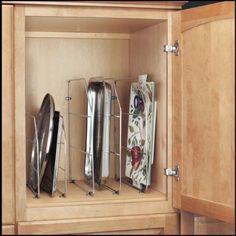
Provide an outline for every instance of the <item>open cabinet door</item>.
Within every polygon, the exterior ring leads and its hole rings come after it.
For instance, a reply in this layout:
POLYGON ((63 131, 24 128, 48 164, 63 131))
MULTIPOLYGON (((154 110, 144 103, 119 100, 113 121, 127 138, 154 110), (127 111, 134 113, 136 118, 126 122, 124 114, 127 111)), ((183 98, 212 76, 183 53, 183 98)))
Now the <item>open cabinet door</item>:
POLYGON ((174 198, 173 202, 175 207, 185 211, 221 220, 230 223, 234 223, 235 174, 235 152, 234 148, 235 140, 235 110, 234 112, 235 104, 235 57, 235 43, 234 36, 235 26, 234 11, 235 7, 234 2, 224 2, 190 9, 181 11, 179 15, 181 37, 180 54, 179 59, 175 58, 172 62, 176 62, 181 66, 181 70, 173 65, 173 107, 173 156, 174 164, 180 165, 180 181, 173 180, 173 184, 174 198), (177 79, 178 72, 180 76, 177 79))

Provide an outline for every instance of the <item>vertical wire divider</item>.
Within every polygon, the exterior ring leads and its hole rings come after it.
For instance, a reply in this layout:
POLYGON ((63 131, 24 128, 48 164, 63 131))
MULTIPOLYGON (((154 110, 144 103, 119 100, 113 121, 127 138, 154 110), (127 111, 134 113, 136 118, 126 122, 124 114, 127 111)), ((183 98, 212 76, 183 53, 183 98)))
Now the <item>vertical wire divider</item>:
MULTIPOLYGON (((148 161, 147 155, 148 157, 147 148, 147 126, 145 128, 146 139, 145 141, 146 149, 145 153, 144 151, 137 151, 137 153, 139 153, 143 155, 144 157, 145 155, 145 162, 147 165, 148 161)), ((139 189, 131 184, 127 180, 123 179, 122 182, 123 183, 133 188, 139 190, 137 191, 141 193, 144 192, 143 189, 139 189)), ((127 151, 131 152, 133 150, 125 146, 123 146, 121 147, 127 151)), ((133 113, 123 113, 123 115, 127 115, 128 116, 133 115, 133 113)), ((147 123, 147 114, 145 110, 145 121, 147 125, 147 123)), ((149 189, 148 188, 147 185, 148 181, 147 183, 147 177, 146 180, 146 185, 145 190, 149 189)), ((148 172, 147 175, 148 177, 148 172)), ((138 116, 140 116, 139 114, 138 116)))
POLYGON ((121 166, 122 150, 122 109, 120 103, 119 97, 116 89, 116 83, 114 83, 115 91, 116 95, 119 108, 119 117, 120 121, 119 128, 120 129, 119 136, 120 136, 119 139, 119 173, 120 171, 119 176, 120 174, 119 183, 120 181, 119 191, 121 191, 121 181, 122 175, 121 170, 121 166))
POLYGON ((71 101, 70 92, 70 82, 72 81, 68 80, 67 83, 67 97, 64 98, 67 100, 67 118, 68 132, 67 130, 68 134, 68 153, 67 151, 68 158, 67 158, 69 163, 68 164, 69 172, 68 170, 69 174, 68 173, 69 180, 70 182, 74 182, 73 181, 71 177, 71 162, 70 157, 71 159, 70 150, 70 145, 69 147, 70 143, 70 99, 71 101))
POLYGON ((70 94, 70 83, 72 82, 76 82, 83 81, 84 83, 86 94, 87 96, 87 82, 85 78, 77 78, 79 79, 75 79, 67 80, 67 96, 65 98, 67 101, 67 116, 68 122, 67 120, 68 126, 68 148, 67 146, 68 152, 68 158, 67 158, 69 163, 68 164, 68 174, 69 180, 72 184, 73 183, 76 181, 72 178, 71 173, 71 161, 70 144, 70 102, 72 99, 71 95, 70 94))
MULTIPOLYGON (((75 184, 75 185, 83 190, 76 182, 76 180, 72 178, 71 173, 71 163, 70 146, 71 148, 70 141, 70 104, 70 100, 72 100, 72 98, 70 95, 70 83, 73 82, 78 82, 83 81, 84 86, 87 98, 88 103, 91 109, 92 105, 89 99, 88 100, 87 82, 85 78, 79 78, 77 79, 72 79, 67 81, 68 87, 68 93, 66 98, 65 98, 68 102, 68 110, 67 108, 68 116, 68 154, 69 170, 69 179, 71 183, 75 184)), ((93 154, 89 153, 85 151, 79 150, 87 155, 93 156, 92 157, 92 191, 88 191, 86 194, 86 196, 94 196, 95 192, 95 187, 94 178, 95 180, 94 173, 94 167, 93 154)), ((82 115, 82 117, 87 117, 91 118, 93 116, 82 115)), ((74 114, 79 116, 81 114, 77 113, 79 114, 74 114)))
POLYGON ((37 198, 41 197, 40 196, 40 179, 39 166, 40 168, 39 159, 39 145, 38 136, 38 132, 37 128, 36 119, 34 115, 33 117, 35 132, 36 142, 37 158, 37 198))
MULTIPOLYGON (((27 140, 31 142, 33 147, 32 147, 33 149, 36 141, 36 156, 37 164, 36 169, 33 164, 33 163, 29 163, 30 169, 31 167, 33 171, 37 173, 37 193, 34 189, 30 184, 28 181, 26 184, 29 188, 32 193, 33 193, 35 199, 36 198, 40 198, 40 181, 39 160, 39 145, 38 136, 36 120, 35 116, 30 114, 25 114, 29 117, 33 119, 34 127, 35 132, 33 142, 32 139, 26 138, 27 140)), ((31 160, 29 161, 31 162, 31 160)))
MULTIPOLYGON (((147 172, 145 191, 149 190, 148 189, 148 179, 147 179, 149 171, 148 161, 148 157, 147 138, 147 112, 145 109, 145 119, 146 125, 145 130, 146 136, 145 141, 146 151, 144 152, 139 152, 142 153, 144 156, 145 154, 145 159, 147 171, 146 174, 147 172)), ((122 182, 125 184, 134 188, 137 189, 137 188, 130 183, 124 179, 122 182)), ((141 83, 140 82, 132 79, 133 78, 129 78, 127 79, 131 82, 141 83)), ((122 113, 122 115, 125 115, 129 116, 134 114, 132 113, 122 113)), ((131 149, 129 150, 130 149, 124 146, 121 146, 121 148, 123 147, 125 149, 129 151, 131 151, 131 149)), ((145 192, 142 190, 138 189, 139 192, 145 192)), ((115 80, 118 81, 124 81, 122 80, 115 80)), ((142 98, 143 100, 143 96, 141 93, 142 98)))
MULTIPOLYGON (((120 131, 119 144, 120 160, 119 159, 120 163, 120 169, 119 173, 120 177, 119 179, 120 183, 120 190, 121 188, 121 184, 123 183, 129 186, 133 187, 132 184, 129 183, 123 179, 122 181, 121 164, 121 160, 122 148, 125 148, 127 152, 128 148, 123 146, 122 145, 122 119, 123 115, 132 115, 131 113, 127 113, 123 112, 121 107, 120 102, 116 88, 116 86, 115 85, 115 89, 116 95, 118 99, 119 112, 120 122, 119 127, 120 125, 120 131)), ((131 82, 135 82, 137 81, 130 77, 128 77, 125 81, 127 82, 127 81, 131 82)), ((116 85, 116 81, 117 82, 124 81, 123 79, 116 79, 115 82, 116 85)))
POLYGON ((112 78, 105 78, 103 79, 103 83, 105 86, 105 81, 109 81, 108 80, 112 82, 113 90, 114 88, 115 95, 119 108, 119 117, 118 117, 120 121, 119 126, 119 154, 118 152, 119 160, 119 176, 120 174, 119 183, 119 190, 115 190, 112 188, 104 184, 104 186, 110 190, 112 190, 114 194, 119 194, 121 191, 121 183, 122 185, 121 178, 121 163, 122 147, 121 148, 122 142, 122 109, 121 107, 119 98, 118 93, 116 87, 116 80, 115 80, 112 78))
MULTIPOLYGON (((37 174, 37 191, 36 193, 32 186, 31 186, 29 182, 27 185, 31 191, 34 195, 34 198, 40 198, 40 182, 39 165, 39 148, 38 135, 37 128, 36 119, 34 115, 28 115, 33 119, 35 134, 32 144, 33 145, 35 145, 34 142, 36 142, 36 154, 37 165, 36 170, 34 166, 31 166, 31 167, 37 174)), ((29 164, 32 165, 32 163, 29 164)))
POLYGON ((64 119, 61 121, 63 122, 62 125, 64 140, 64 152, 65 150, 64 157, 64 165, 65 169, 64 174, 64 194, 65 198, 67 196, 68 184, 68 179, 67 181, 68 173, 68 165, 67 150, 67 143, 65 129, 64 123, 64 119))
POLYGON ((94 164, 94 159, 93 152, 92 154, 88 154, 92 156, 91 161, 92 159, 92 192, 88 192, 88 194, 86 195, 94 196, 95 192, 95 179, 94 164))
MULTIPOLYGON (((114 147, 114 150, 116 150, 117 145, 115 145, 116 143, 117 132, 116 125, 116 119, 114 119, 114 123, 113 125, 114 131, 113 129, 114 135, 114 141, 113 139, 114 145, 113 143, 114 147)), ((118 179, 117 168, 117 159, 115 159, 115 179, 117 182, 119 178, 119 182, 121 178, 120 173, 119 171, 119 176, 120 176, 118 179)), ((114 104, 113 109, 114 117, 118 118, 116 111, 116 107, 114 104)), ((116 98, 116 96, 114 96, 111 98, 115 100, 116 98)), ((116 154, 116 152, 113 153, 116 154)), ((121 190, 120 188, 119 192, 121 190)), ((115 82, 116 84, 116 81, 115 82)), ((120 162, 119 163, 120 165, 120 162)))
MULTIPOLYGON (((64 139, 64 168, 61 167, 59 163, 59 165, 58 169, 59 169, 63 170, 64 174, 64 191, 62 191, 57 188, 57 190, 61 195, 58 197, 66 197, 67 195, 68 183, 67 179, 68 173, 68 162, 67 149, 66 132, 65 134, 64 120, 62 115, 60 115, 60 117, 62 120, 62 132, 64 139)), ((61 145, 62 143, 60 139, 59 143, 60 147, 59 148, 61 151, 61 145)), ((58 182, 58 178, 57 179, 57 184, 58 182)), ((58 174, 57 178, 59 175, 59 172, 58 174)), ((61 140, 61 137, 60 138, 61 140)))
MULTIPOLYGON (((122 141, 122 109, 120 103, 119 97, 117 92, 115 82, 114 84, 114 79, 110 78, 103 79, 103 77, 95 77, 90 79, 90 81, 98 80, 98 79, 103 81, 105 86, 105 81, 103 80, 111 80, 115 93, 119 108, 119 116, 120 122, 119 127, 120 125, 119 140, 119 171, 120 177, 119 190, 115 190, 112 188, 104 184, 102 185, 112 191, 113 193, 118 194, 121 190, 121 169, 122 141)), ((91 107, 92 105, 88 97, 87 85, 87 81, 83 78, 79 78, 79 79, 68 80, 68 95, 66 98, 68 101, 68 136, 70 135, 70 108, 69 103, 72 98, 70 95, 70 82, 79 81, 83 80, 85 87, 85 89, 89 106, 91 107)), ((86 151, 81 151, 83 152, 87 155, 88 155, 92 156, 91 161, 92 159, 92 192, 90 191, 85 195, 94 196, 95 192, 95 179, 94 166, 94 162, 93 153, 89 153, 86 151)), ((68 157, 69 162, 69 166, 71 166, 71 164, 70 152, 68 152, 69 158, 68 157)), ((68 148, 70 149, 70 137, 68 137, 68 148)), ((76 184, 79 188, 80 186, 75 183, 75 180, 72 180, 72 183, 76 184)), ((94 116, 92 116, 84 115, 84 117, 88 117, 90 118, 94 116)), ((70 168, 69 167, 71 173, 71 167, 70 168)), ((71 180, 71 175, 70 178, 71 180)))
MULTIPOLYGON (((119 113, 120 119, 120 133, 119 144, 120 160, 120 180, 119 178, 120 184, 120 190, 121 188, 121 184, 123 183, 129 186, 134 187, 134 186, 123 179, 122 181, 121 164, 121 158, 122 148, 125 148, 127 152, 128 148, 123 146, 122 145, 122 119, 123 115, 127 115, 129 116, 134 114, 130 113, 127 113, 123 112, 121 107, 118 95, 116 88, 116 85, 115 88, 116 95, 118 99, 119 112, 120 114, 119 113)), ((135 80, 130 77, 125 80, 126 81, 127 81, 127 80, 131 82, 136 82, 136 80, 135 80)), ((120 79, 116 79, 118 80, 115 80, 115 85, 116 83, 117 82, 123 81, 121 82, 125 81, 124 80, 120 79)))
POLYGON ((148 145, 147 143, 148 139, 147 136, 148 138, 147 124, 148 126, 147 120, 148 122, 148 113, 146 108, 145 110, 145 121, 146 127, 145 125, 146 140, 145 144, 146 148, 146 170, 147 168, 146 175, 146 187, 145 191, 149 190, 148 189, 148 185, 149 169, 149 163, 150 159, 149 161, 150 157, 149 159, 148 145))
MULTIPOLYGON (((148 184, 149 168, 149 160, 148 145, 147 146, 148 140, 147 138, 148 134, 147 127, 148 113, 146 107, 145 108, 145 113, 144 111, 145 117, 145 125, 146 123, 145 128, 146 139, 145 141, 146 151, 144 152, 146 165, 146 183, 145 190, 143 189, 140 191, 144 192, 148 190, 148 184)), ((141 92, 141 96, 144 102, 144 97, 142 93, 141 92)), ((138 81, 139 84, 142 84, 140 83, 142 82, 138 81)))

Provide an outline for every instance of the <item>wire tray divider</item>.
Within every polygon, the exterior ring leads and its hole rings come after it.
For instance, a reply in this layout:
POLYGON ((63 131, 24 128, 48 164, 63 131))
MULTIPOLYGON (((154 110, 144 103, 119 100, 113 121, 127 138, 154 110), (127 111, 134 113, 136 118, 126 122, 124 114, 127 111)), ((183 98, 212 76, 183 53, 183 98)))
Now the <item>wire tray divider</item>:
MULTIPOLYGON (((68 80, 67 83, 67 87, 68 85, 67 91, 68 93, 66 98, 68 107, 67 111, 68 113, 68 139, 69 171, 69 176, 70 182, 75 184, 84 191, 84 189, 79 185, 75 179, 71 178, 71 155, 70 148, 74 148, 87 155, 88 155, 92 156, 91 161, 92 159, 92 190, 87 192, 86 195, 89 196, 94 196, 95 192, 95 185, 94 166, 94 162, 93 153, 89 153, 81 149, 81 148, 70 145, 70 115, 81 116, 79 117, 88 118, 93 118, 93 116, 89 116, 84 114, 71 112, 70 107, 70 102, 72 98, 70 93, 71 89, 70 84, 71 86, 71 82, 83 82, 83 83, 87 97, 87 100, 90 107, 91 107, 90 101, 88 98, 88 93, 87 89, 88 85, 86 79, 84 78, 77 78, 79 79, 68 80)), ((119 125, 120 129, 119 136, 119 153, 114 152, 109 150, 109 153, 114 154, 119 157, 119 173, 121 177, 121 154, 122 122, 122 109, 120 103, 119 97, 116 89, 116 85, 113 78, 108 78, 98 77, 94 77, 89 80, 92 81, 102 80, 102 81, 105 86, 105 81, 108 81, 107 80, 111 81, 112 86, 116 96, 112 96, 112 101, 116 100, 118 104, 119 108, 119 115, 115 114, 105 114, 102 116, 107 116, 117 118, 120 120, 119 125)), ((101 184, 101 187, 105 187, 106 189, 111 190, 113 194, 119 194, 121 191, 121 179, 120 177, 119 186, 119 190, 116 190, 109 186, 104 183, 101 184)), ((103 150, 102 150, 102 152, 107 152, 103 150)))
MULTIPOLYGON (((39 199, 41 194, 40 183, 40 161, 39 144, 38 131, 37 127, 36 116, 35 115, 27 114, 26 116, 33 119, 34 127, 34 139, 27 138, 25 139, 33 145, 35 141, 36 143, 36 152, 37 168, 35 168, 32 166, 31 167, 37 174, 37 190, 36 192, 27 180, 27 183, 26 184, 33 194, 33 197, 39 199)), ((66 197, 67 193, 67 177, 68 173, 67 166, 67 152, 66 137, 64 125, 64 120, 62 116, 60 114, 60 116, 62 119, 62 131, 64 138, 64 143, 61 142, 56 144, 60 144, 59 148, 61 151, 61 144, 65 144, 64 147, 65 152, 64 159, 65 157, 64 164, 64 168, 59 165, 58 170, 61 169, 63 172, 64 170, 64 191, 62 191, 58 188, 57 187, 56 192, 60 193, 60 196, 58 197, 66 197)), ((55 193, 54 193, 50 196, 53 197, 55 196, 55 193)), ((58 162, 60 160, 60 156, 59 154, 59 158, 58 162)), ((58 183, 58 179, 57 178, 56 183, 58 183)), ((30 162, 29 165, 33 165, 30 162)))

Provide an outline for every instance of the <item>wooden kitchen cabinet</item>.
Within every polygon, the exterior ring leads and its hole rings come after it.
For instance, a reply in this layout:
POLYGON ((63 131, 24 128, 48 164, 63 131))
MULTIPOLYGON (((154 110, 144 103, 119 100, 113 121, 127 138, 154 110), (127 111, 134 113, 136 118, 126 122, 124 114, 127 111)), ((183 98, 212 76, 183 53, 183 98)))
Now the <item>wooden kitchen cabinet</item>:
MULTIPOLYGON (((179 234, 179 210, 214 218, 229 223, 234 224, 234 128, 234 106, 235 102, 234 85, 234 2, 226 2, 180 11, 183 2, 150 2, 142 3, 128 2, 124 3, 114 2, 24 2, 4 1, 3 11, 10 17, 14 17, 7 27, 15 30, 8 37, 14 37, 14 43, 5 44, 4 50, 12 51, 14 60, 7 68, 8 73, 12 73, 12 86, 6 73, 3 77, 3 81, 8 84, 10 103, 2 103, 8 110, 12 106, 11 114, 3 113, 3 119, 7 120, 5 133, 12 132, 10 136, 5 136, 7 140, 13 142, 8 146, 3 141, 3 147, 8 147, 8 153, 4 153, 4 171, 13 175, 10 187, 13 193, 10 214, 16 214, 8 224, 16 224, 16 233, 66 234, 115 232, 132 233, 138 232, 158 234, 179 234), (153 167, 151 188, 145 193, 140 193, 135 189, 123 184, 119 195, 113 195, 108 191, 96 191, 94 197, 86 196, 83 191, 72 183, 68 183, 67 198, 51 197, 42 192, 39 199, 35 199, 26 184, 31 146, 29 139, 33 137, 33 129, 31 115, 37 113, 43 97, 47 92, 53 95, 57 109, 64 115, 66 131, 70 130, 72 145, 83 145, 85 138, 84 122, 74 117, 69 127, 66 109, 66 80, 82 77, 88 79, 95 76, 112 77, 121 81, 118 90, 122 107, 127 110, 130 79, 135 79, 141 73, 148 73, 157 84, 157 120, 155 150, 155 161, 153 167), (163 168, 174 168, 179 166, 179 178, 164 175, 163 168), (164 45, 173 45, 179 39, 179 53, 171 52, 164 52, 164 45), (8 163, 10 156, 14 162, 8 163)), ((83 182, 83 155, 71 148, 69 177, 83 182)), ((76 87, 72 97, 73 107, 79 107, 84 101, 80 87, 76 87)), ((119 184, 115 179, 115 170, 111 168, 109 184, 114 187, 119 184)), ((123 119, 123 144, 126 145, 127 120, 123 119)), ((8 201, 3 201, 3 208, 6 213, 8 201)), ((3 191, 3 198, 7 196, 3 191)))
POLYGON ((2 224, 4 225, 2 228, 3 233, 10 234, 14 234, 15 214, 15 199, 14 190, 15 186, 14 173, 14 111, 14 91, 13 60, 13 6, 5 6, 2 16, 2 30, 3 34, 2 41, 2 49, 3 47, 2 56, 2 115, 2 158, 2 224))

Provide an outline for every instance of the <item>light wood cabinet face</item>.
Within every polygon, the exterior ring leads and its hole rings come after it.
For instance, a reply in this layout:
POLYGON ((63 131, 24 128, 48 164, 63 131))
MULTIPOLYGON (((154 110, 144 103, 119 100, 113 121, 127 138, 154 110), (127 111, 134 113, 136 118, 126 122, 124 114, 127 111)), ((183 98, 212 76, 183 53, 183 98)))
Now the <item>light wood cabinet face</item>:
POLYGON ((102 217, 98 218, 78 219, 65 220, 49 221, 40 221, 24 222, 20 222, 18 226, 18 233, 21 234, 39 233, 44 234, 96 234, 161 234, 165 234, 169 235, 178 234, 179 230, 179 219, 178 214, 154 214, 134 216, 130 216, 102 217))
MULTIPOLYGON (((171 107, 171 81, 168 64, 171 59, 163 50, 163 45, 170 41, 168 23, 171 19, 171 15, 164 11, 156 11, 152 19, 150 15, 153 10, 138 11, 132 11, 116 8, 106 9, 102 13, 101 8, 30 6, 16 6, 15 15, 15 52, 15 79, 18 86, 15 88, 16 98, 15 102, 16 118, 16 153, 17 159, 16 168, 17 194, 21 197, 17 198, 17 221, 40 220, 58 220, 75 218, 121 216, 175 212, 172 206, 171 178, 164 176, 163 171, 171 162, 171 121, 169 114, 171 107), (32 193, 26 188, 25 184, 28 177, 28 166, 31 148, 28 140, 33 134, 33 126, 29 116, 36 113, 40 106, 44 94, 48 92, 52 94, 55 100, 56 108, 61 111, 64 116, 66 130, 72 134, 70 152, 72 161, 70 171, 70 177, 79 180, 78 184, 84 189, 88 189, 83 182, 83 155, 75 148, 84 150, 85 126, 79 119, 72 117, 70 126, 66 124, 68 120, 67 111, 67 103, 65 99, 67 95, 67 80, 81 77, 88 78, 102 75, 119 79, 118 91, 122 108, 128 113, 129 91, 131 80, 144 73, 150 73, 151 79, 157 82, 157 124, 155 162, 152 173, 153 180, 150 191, 141 195, 138 190, 123 184, 120 195, 115 196, 109 191, 97 191, 93 198, 86 197, 85 192, 71 183, 68 184, 68 195, 65 199, 57 197, 51 198, 45 193, 41 195, 39 199, 34 199, 32 193), (71 32, 67 22, 74 19, 76 24, 82 24, 83 32, 71 32), (64 27, 63 32, 52 32, 54 27, 64 27), (120 32, 126 18, 127 22, 124 31, 120 32), (82 19, 86 16, 90 21, 85 24, 82 19), (65 24, 60 26, 64 19, 65 24), (152 63, 147 63, 149 58, 152 63), (91 29, 96 31, 90 33, 91 29), (112 29, 110 24, 114 24, 112 29), (48 20, 48 24, 44 23, 48 20)), ((73 113, 78 113, 78 107, 83 107, 86 113, 86 107, 81 104, 86 101, 80 98, 81 94, 86 95, 81 90, 81 86, 75 85, 72 102, 73 113)), ((126 146, 127 140, 127 119, 123 118, 123 122, 122 146, 126 146)), ((115 168, 111 168, 109 184, 117 189, 118 183, 114 180, 115 174, 115 168)), ((126 155, 124 150, 122 165, 124 171, 126 155)), ((111 133, 113 145, 117 142, 111 133)))
POLYGON ((2 205, 2 224, 13 224, 15 219, 15 213, 14 190, 14 160, 15 162, 14 155, 14 88, 13 65, 13 6, 3 6, 2 11, 3 14, 2 19, 2 36, 3 34, 2 43, 2 70, 2 115, 2 165, 2 205))
POLYGON ((2 225, 2 235, 15 235, 16 233, 15 229, 15 225, 2 225))
POLYGON ((194 234, 197 235, 203 235, 203 234, 207 235, 211 235, 215 234, 220 235, 234 235, 235 233, 235 225, 219 221, 220 220, 217 220, 205 217, 195 217, 194 220, 194 234))
POLYGON ((230 223, 234 223, 234 188, 235 184, 234 177, 235 173, 234 146, 235 114, 234 110, 235 102, 235 97, 234 88, 235 84, 234 63, 234 51, 235 46, 233 8, 234 3, 222 3, 183 11, 182 16, 182 66, 181 99, 181 128, 179 131, 181 135, 181 209, 226 221, 230 223))
MULTIPOLYGON (((3 187, 16 190, 16 210, 14 206, 14 192, 7 189, 3 197, 6 223, 12 223, 16 212, 16 218, 23 233, 46 225, 45 232, 52 232, 51 224, 56 225, 63 221, 62 228, 70 225, 70 232, 82 222, 85 232, 94 232, 88 227, 89 219, 121 217, 123 221, 131 216, 136 216, 142 222, 141 215, 154 217, 158 227, 152 225, 152 229, 164 229, 167 224, 171 226, 171 218, 165 218, 163 214, 172 214, 176 208, 232 223, 234 219, 234 164, 235 94, 233 89, 235 84, 234 64, 234 3, 225 2, 183 11, 174 11, 167 9, 135 8, 131 6, 127 8, 107 6, 83 6, 31 5, 23 4, 14 6, 14 19, 12 7, 7 8, 3 28, 7 29, 4 38, 5 45, 3 54, 4 76, 3 90, 4 95, 3 105, 5 114, 3 120, 6 135, 3 144, 5 150, 3 178, 10 182, 3 187), (34 199, 26 186, 27 173, 31 148, 27 140, 33 135, 29 114, 36 114, 44 95, 48 92, 54 96, 57 109, 63 112, 67 124, 65 95, 66 95, 66 80, 78 77, 88 78, 99 75, 110 77, 119 77, 124 83, 119 89, 122 105, 127 113, 130 78, 148 72, 157 83, 157 98, 158 104, 155 161, 153 168, 153 184, 150 192, 143 195, 128 186, 124 186, 124 195, 114 196, 109 192, 100 192, 93 198, 89 198, 75 186, 69 185, 68 198, 52 198, 43 193, 40 199, 34 199), (163 168, 180 166, 180 181, 164 176, 163 168), (180 42, 180 56, 162 51, 164 44, 173 44, 178 38, 180 42), (12 30, 14 21, 14 41, 12 30), (14 62, 11 56, 14 50, 14 62)), ((83 177, 83 157, 73 150, 72 155, 74 160, 69 173, 81 181, 83 177)), ((82 122, 80 132, 77 118, 69 128, 73 136, 72 146, 85 144, 81 134, 85 134, 85 126, 82 122)), ((79 100, 72 105, 76 108, 85 101, 79 97, 80 88, 75 88, 73 96, 79 100)), ((127 120, 123 121, 123 145, 126 144, 127 120)), ((111 171, 112 185, 116 186, 114 165, 111 171)), ((128 226, 119 228, 115 220, 116 230, 128 230, 128 226)), ((103 226, 98 225, 97 231, 106 231, 103 226)), ((176 223, 173 228, 178 229, 176 223)))

